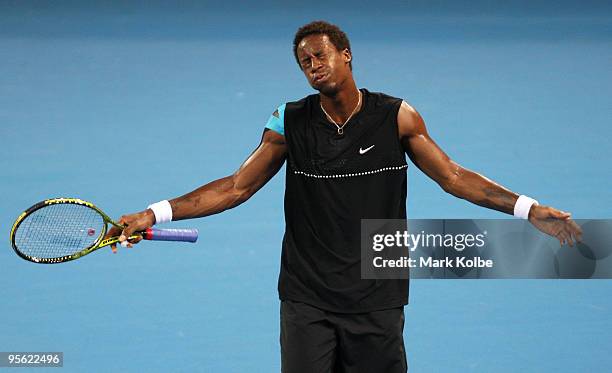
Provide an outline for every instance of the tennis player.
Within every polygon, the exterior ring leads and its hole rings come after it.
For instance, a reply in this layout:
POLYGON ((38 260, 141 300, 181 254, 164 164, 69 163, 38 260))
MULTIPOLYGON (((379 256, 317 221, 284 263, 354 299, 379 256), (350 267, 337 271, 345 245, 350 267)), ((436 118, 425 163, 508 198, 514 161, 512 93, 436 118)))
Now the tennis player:
MULTIPOLYGON (((277 173, 286 160, 285 225, 278 290, 281 302, 281 343, 282 371, 290 373, 305 372, 407 372, 407 364, 403 341, 404 307, 408 301, 408 280, 363 280, 360 275, 360 218, 406 219, 407 171, 406 154, 417 167, 434 180, 448 193, 476 204, 528 220, 538 229, 570 245, 579 237, 580 229, 571 219, 569 213, 538 204, 534 199, 513 192, 477 173, 469 170, 452 161, 429 136, 424 121, 415 109, 401 99, 357 88, 352 72, 352 55, 348 37, 336 26, 320 20, 301 27, 295 35, 293 50, 297 62, 309 83, 318 93, 279 106, 272 114, 263 132, 261 143, 234 174, 209 183, 180 197, 155 203, 144 211, 120 217, 119 222, 127 225, 120 239, 124 246, 133 246, 125 240, 134 232, 163 222, 208 216, 237 206, 246 201, 277 173)), ((115 227, 108 235, 119 234, 115 227)))

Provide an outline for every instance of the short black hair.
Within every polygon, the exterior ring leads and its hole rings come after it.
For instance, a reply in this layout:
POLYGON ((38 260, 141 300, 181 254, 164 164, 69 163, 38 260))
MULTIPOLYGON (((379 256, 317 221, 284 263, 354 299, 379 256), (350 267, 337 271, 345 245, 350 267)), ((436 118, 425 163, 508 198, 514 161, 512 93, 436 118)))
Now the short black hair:
MULTIPOLYGON (((299 28, 295 35, 293 45, 293 50, 296 61, 301 68, 297 54, 297 48, 302 39, 309 35, 318 34, 326 34, 331 42, 336 48, 339 51, 346 49, 351 53, 350 43, 347 36, 338 26, 322 20, 318 20, 309 23, 299 28)), ((348 63, 352 71, 352 61, 348 63)))

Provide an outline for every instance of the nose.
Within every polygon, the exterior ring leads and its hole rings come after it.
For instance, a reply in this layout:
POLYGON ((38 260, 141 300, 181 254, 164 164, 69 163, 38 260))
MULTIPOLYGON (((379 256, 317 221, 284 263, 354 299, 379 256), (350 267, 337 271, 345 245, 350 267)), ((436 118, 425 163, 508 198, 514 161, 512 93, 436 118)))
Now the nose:
POLYGON ((313 56, 311 59, 311 65, 310 67, 311 71, 315 71, 322 66, 322 63, 320 59, 313 56))

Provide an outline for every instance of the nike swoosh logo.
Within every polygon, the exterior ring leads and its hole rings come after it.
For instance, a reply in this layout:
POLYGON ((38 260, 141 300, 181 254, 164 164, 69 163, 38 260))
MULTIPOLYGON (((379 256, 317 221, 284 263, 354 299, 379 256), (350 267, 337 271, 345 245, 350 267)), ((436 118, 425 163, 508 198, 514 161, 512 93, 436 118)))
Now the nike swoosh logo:
POLYGON ((359 153, 359 154, 363 155, 364 154, 376 146, 374 145, 371 146, 365 149, 362 149, 360 146, 359 153))

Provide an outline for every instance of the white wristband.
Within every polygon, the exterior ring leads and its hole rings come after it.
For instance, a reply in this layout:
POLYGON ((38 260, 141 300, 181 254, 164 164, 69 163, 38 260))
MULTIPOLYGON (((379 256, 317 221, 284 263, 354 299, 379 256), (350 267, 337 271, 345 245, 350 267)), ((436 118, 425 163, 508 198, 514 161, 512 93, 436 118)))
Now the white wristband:
POLYGON ((167 222, 172 221, 172 209, 170 203, 166 200, 165 200, 149 205, 148 208, 152 210, 155 216, 156 224, 159 224, 167 222))
POLYGON ((520 195, 515 204, 514 209, 514 216, 523 219, 528 219, 530 208, 534 205, 538 205, 538 201, 524 195, 520 195))

